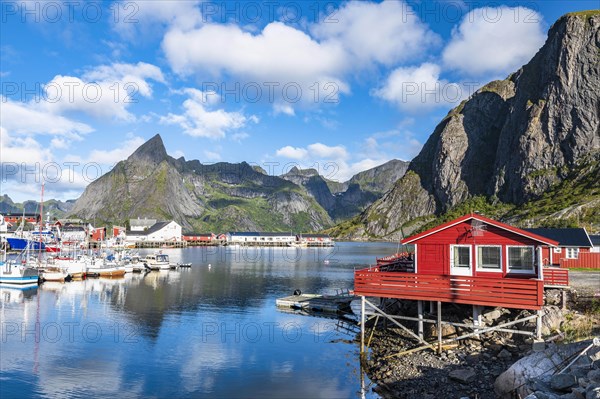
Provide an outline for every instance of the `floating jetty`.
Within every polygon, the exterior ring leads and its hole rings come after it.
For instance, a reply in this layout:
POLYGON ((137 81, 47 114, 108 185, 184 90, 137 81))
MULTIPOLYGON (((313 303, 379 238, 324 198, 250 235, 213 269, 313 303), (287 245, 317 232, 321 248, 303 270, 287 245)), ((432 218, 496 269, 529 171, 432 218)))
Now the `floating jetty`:
POLYGON ((346 292, 342 294, 329 296, 325 295, 311 294, 303 294, 293 295, 282 298, 276 300, 276 305, 281 308, 302 309, 300 310, 333 313, 350 310, 350 304, 355 297, 346 292))

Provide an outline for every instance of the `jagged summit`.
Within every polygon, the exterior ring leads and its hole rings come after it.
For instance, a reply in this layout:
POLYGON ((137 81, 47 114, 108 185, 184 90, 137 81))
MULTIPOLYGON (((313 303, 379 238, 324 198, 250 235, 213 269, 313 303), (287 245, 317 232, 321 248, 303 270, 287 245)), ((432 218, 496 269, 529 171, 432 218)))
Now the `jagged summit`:
POLYGON ((168 158, 167 152, 160 134, 157 134, 143 144, 137 149, 135 151, 128 159, 128 161, 138 160, 142 160, 149 161, 153 163, 157 164, 163 161, 168 158))

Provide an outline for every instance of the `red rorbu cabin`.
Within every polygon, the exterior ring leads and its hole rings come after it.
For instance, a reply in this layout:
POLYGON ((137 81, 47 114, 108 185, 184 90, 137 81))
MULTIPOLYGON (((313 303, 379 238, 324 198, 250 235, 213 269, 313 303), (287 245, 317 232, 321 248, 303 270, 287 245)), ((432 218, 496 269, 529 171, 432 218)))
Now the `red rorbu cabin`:
POLYGON ((544 246, 556 247, 559 242, 476 214, 469 214, 416 235, 403 239, 400 243, 414 245, 414 253, 403 259, 404 265, 403 269, 390 269, 382 261, 377 266, 355 271, 355 295, 448 302, 487 306, 498 306, 527 309, 540 309, 543 303, 544 273, 550 280, 545 284, 568 285, 568 279, 561 270, 543 268, 541 251, 544 246), (408 260, 412 265, 405 267, 408 260), (562 280, 556 283, 553 279, 562 280))

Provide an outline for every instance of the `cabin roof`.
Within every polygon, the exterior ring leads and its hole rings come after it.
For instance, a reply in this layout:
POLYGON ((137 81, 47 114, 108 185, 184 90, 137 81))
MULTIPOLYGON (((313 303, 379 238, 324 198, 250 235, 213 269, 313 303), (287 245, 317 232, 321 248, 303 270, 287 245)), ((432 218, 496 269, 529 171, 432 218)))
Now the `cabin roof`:
POLYGON ((301 236, 304 238, 328 238, 331 237, 327 234, 302 234, 301 236))
POLYGON ((589 235, 591 241, 594 247, 596 247, 600 246, 600 235, 589 235))
POLYGON ((591 248, 593 245, 589 236, 584 228, 529 228, 525 230, 538 235, 549 238, 558 242, 560 247, 584 247, 591 248))
POLYGON ((130 235, 133 236, 137 235, 140 236, 144 236, 149 235, 160 230, 172 222, 170 221, 165 221, 163 222, 158 222, 153 225, 146 230, 142 231, 129 231, 131 230, 126 231, 126 235, 130 235))
POLYGON ((473 220, 478 220, 484 223, 510 232, 550 246, 558 246, 558 242, 549 238, 521 229, 509 225, 477 214, 468 214, 437 226, 433 228, 415 235, 400 240, 402 244, 409 244, 428 236, 466 221, 473 220))

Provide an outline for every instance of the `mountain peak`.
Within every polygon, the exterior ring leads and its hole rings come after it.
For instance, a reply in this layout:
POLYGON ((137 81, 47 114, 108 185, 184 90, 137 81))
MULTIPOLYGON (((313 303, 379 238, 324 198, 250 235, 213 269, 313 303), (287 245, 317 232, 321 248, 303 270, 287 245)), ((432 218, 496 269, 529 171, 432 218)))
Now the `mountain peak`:
POLYGON ((167 152, 161 137, 160 134, 157 134, 140 146, 127 160, 145 160, 150 161, 154 163, 159 163, 168 158, 167 152))

